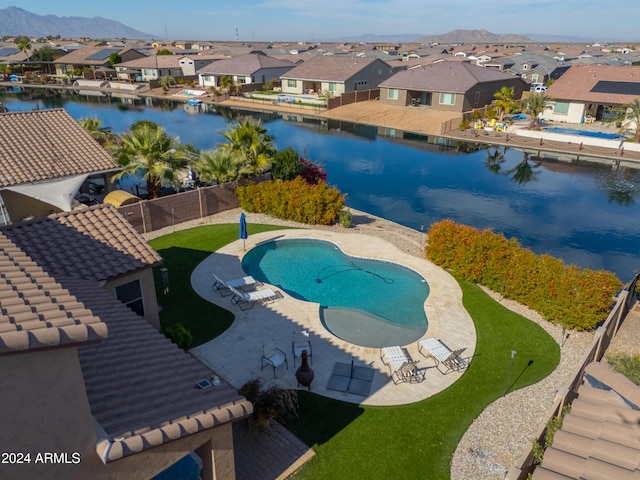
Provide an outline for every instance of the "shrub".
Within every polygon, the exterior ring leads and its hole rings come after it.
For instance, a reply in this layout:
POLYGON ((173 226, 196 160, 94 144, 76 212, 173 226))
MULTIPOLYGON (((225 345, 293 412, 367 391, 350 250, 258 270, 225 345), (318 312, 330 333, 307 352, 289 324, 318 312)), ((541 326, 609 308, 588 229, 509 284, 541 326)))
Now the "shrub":
POLYGON ((322 181, 326 181, 327 175, 323 168, 319 166, 319 165, 301 157, 300 161, 302 164, 302 169, 301 176, 310 184, 317 184, 322 181))
POLYGON ((300 160, 300 154, 290 146, 284 149, 279 150, 275 153, 272 159, 271 175, 274 180, 292 180, 299 176, 301 176, 303 171, 303 165, 300 160))
POLYGON ((458 128, 462 131, 470 128, 470 122, 467 120, 465 120, 460 123, 458 128))
POLYGON ((267 214, 277 218, 309 224, 329 225, 333 223, 344 206, 344 197, 338 189, 330 187, 323 180, 315 185, 311 185, 298 176, 295 180, 264 182, 258 184, 251 184, 240 187, 236 190, 242 208, 248 212, 267 214))
POLYGON ((242 395, 253 404, 253 412, 249 422, 250 430, 262 430, 268 426, 272 419, 276 419, 288 414, 296 415, 298 404, 296 390, 289 390, 281 388, 276 385, 270 385, 265 388, 260 379, 255 378, 244 384, 237 392, 242 395))
POLYGON ((162 333, 174 343, 183 350, 187 350, 191 346, 193 338, 191 332, 185 327, 181 324, 175 324, 173 325, 162 329, 162 333))
POLYGON ((619 353, 615 354, 607 354, 606 359, 608 363, 615 372, 622 374, 637 385, 640 385, 640 355, 636 355, 634 356, 623 353, 619 353))
POLYGON ((465 279, 485 286, 509 298, 517 301, 537 311, 549 321, 577 330, 591 330, 607 317, 614 295, 621 287, 621 282, 610 272, 581 269, 574 265, 566 265, 560 260, 546 254, 538 255, 522 247, 517 240, 506 238, 489 230, 480 231, 470 226, 459 225, 450 220, 444 220, 433 225, 428 234, 427 257, 435 263, 465 279))
POLYGON ((349 209, 345 210, 342 210, 339 215, 339 221, 341 226, 345 228, 351 228, 352 224, 352 215, 349 209))
POLYGON ((564 417, 570 412, 571 406, 566 404, 560 414, 561 415, 550 418, 547 423, 544 437, 539 444, 537 441, 533 441, 532 449, 535 461, 538 465, 542 463, 545 449, 552 445, 556 432, 562 428, 564 417))

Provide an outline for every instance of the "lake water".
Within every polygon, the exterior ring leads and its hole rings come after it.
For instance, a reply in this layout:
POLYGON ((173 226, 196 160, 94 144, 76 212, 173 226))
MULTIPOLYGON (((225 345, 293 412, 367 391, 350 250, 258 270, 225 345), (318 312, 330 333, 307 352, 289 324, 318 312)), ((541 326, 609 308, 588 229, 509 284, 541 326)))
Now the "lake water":
MULTIPOLYGON (((524 164, 525 155, 522 151, 491 148, 464 153, 456 149, 434 144, 439 139, 415 137, 411 140, 392 138, 400 132, 386 131, 389 136, 380 136, 374 127, 329 122, 268 114, 259 115, 280 149, 290 146, 325 168, 329 182, 347 194, 347 205, 419 230, 428 230, 430 224, 445 218, 480 228, 489 228, 515 238, 538 253, 547 253, 584 267, 614 271, 623 281, 629 281, 640 269, 640 170, 625 168, 614 171, 608 166, 573 164, 547 159, 532 158, 524 164)), ((29 91, 17 98, 14 94, 0 94, 0 99, 10 111, 63 107, 76 119, 95 115, 116 133, 123 133, 135 121, 146 119, 162 124, 169 133, 201 149, 211 149, 224 140, 220 133, 226 129, 234 112, 191 114, 182 105, 165 102, 164 106, 126 105, 77 99, 70 100, 29 91)))

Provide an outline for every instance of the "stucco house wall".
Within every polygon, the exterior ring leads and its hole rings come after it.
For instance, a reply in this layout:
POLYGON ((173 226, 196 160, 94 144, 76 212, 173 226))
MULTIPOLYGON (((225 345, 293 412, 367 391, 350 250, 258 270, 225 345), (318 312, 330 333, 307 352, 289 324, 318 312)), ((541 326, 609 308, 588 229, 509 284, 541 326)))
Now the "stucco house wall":
POLYGON ((580 102, 563 102, 565 103, 569 103, 568 113, 556 113, 556 104, 560 102, 550 101, 540 117, 547 121, 574 123, 582 123, 585 113, 585 104, 580 102))

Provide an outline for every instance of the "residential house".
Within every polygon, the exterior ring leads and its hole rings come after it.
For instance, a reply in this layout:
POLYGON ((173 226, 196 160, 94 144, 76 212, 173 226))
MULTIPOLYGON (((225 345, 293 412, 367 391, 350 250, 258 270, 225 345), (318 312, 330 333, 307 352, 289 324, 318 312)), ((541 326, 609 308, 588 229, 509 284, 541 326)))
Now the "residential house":
POLYGON ((121 168, 104 148, 95 140, 63 109, 53 109, 22 112, 0 113, 0 196, 5 206, 3 222, 18 221, 26 217, 36 217, 69 210, 76 206, 75 196, 81 189, 98 188, 106 192, 110 188, 109 177, 121 168))
POLYGON ((282 88, 283 93, 295 94, 329 92, 334 96, 339 96, 345 93, 363 90, 372 90, 377 89, 380 83, 388 78, 396 71, 405 67, 400 65, 395 69, 388 63, 378 58, 353 56, 349 55, 327 55, 310 58, 281 76, 282 88))
POLYGON ((519 99, 526 88, 525 82, 520 78, 491 69, 480 67, 467 62, 440 62, 413 68, 399 72, 380 84, 380 102, 386 104, 404 106, 408 105, 425 106, 438 110, 461 112, 465 112, 491 104, 494 98, 494 94, 503 87, 514 88, 514 98, 519 99))
POLYGON ((578 397, 572 402, 570 412, 564 416, 561 429, 555 433, 552 444, 545 450, 542 464, 536 468, 532 476, 532 480, 577 479, 599 478, 606 479, 630 479, 640 477, 640 386, 634 384, 627 378, 610 370, 603 364, 596 362, 586 366, 583 383, 578 390, 578 397))
POLYGON ((156 80, 162 77, 168 76, 177 77, 195 77, 197 71, 213 62, 228 58, 222 54, 188 55, 179 55, 154 55, 116 64, 115 66, 118 78, 125 80, 139 80, 143 81, 156 80))
POLYGON ((551 85, 546 93, 552 100, 542 114, 541 118, 558 122, 578 123, 596 121, 613 121, 616 117, 614 110, 618 107, 632 102, 640 97, 640 66, 577 65, 573 65, 564 75, 551 85))
POLYGON ((124 277, 137 275, 139 269, 149 270, 162 260, 112 206, 97 206, 86 210, 64 213, 0 228, 0 385, 0 445, 30 455, 28 463, 0 464, 1 479, 48 478, 83 479, 149 479, 196 450, 201 455, 203 480, 235 479, 232 422, 248 417, 253 406, 223 380, 209 381, 215 373, 171 342, 119 300, 102 279, 101 269, 124 277))
POLYGON ((550 80, 557 80, 570 68, 571 64, 555 59, 550 56, 525 52, 510 56, 495 59, 494 62, 502 65, 501 71, 519 76, 529 84, 544 84, 550 80))
POLYGON ((220 87, 222 77, 230 77, 235 84, 263 84, 269 81, 280 78, 284 74, 295 67, 295 63, 286 60, 282 60, 260 53, 251 53, 214 62, 198 70, 199 84, 204 87, 220 87))
POLYGON ((58 58, 52 62, 55 66, 57 75, 72 75, 74 71, 81 70, 87 68, 91 70, 94 78, 115 76, 115 70, 110 63, 110 58, 112 54, 119 54, 123 62, 145 57, 145 54, 138 50, 131 48, 127 48, 98 46, 90 47, 89 46, 74 50, 67 54, 58 58))

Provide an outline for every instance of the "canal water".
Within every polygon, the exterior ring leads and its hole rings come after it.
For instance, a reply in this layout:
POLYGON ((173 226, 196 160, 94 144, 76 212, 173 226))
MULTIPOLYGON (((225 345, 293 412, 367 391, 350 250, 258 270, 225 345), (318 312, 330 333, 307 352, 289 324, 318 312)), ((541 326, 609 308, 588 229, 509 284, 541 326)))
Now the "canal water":
MULTIPOLYGON (((538 253, 547 253, 579 266, 613 271, 625 282, 640 270, 640 170, 622 167, 614 171, 610 165, 571 163, 549 156, 540 159, 519 150, 451 143, 439 138, 405 134, 397 131, 292 115, 256 114, 274 137, 278 148, 290 146, 325 168, 329 182, 347 194, 347 205, 419 230, 427 230, 432 223, 445 218, 480 228, 489 228, 519 240, 522 244, 538 253)), ((201 149, 213 149, 224 140, 221 134, 237 116, 251 114, 226 109, 208 112, 202 107, 187 106, 179 103, 138 100, 131 104, 119 103, 88 97, 64 98, 57 94, 29 91, 17 94, 0 92, 0 100, 11 111, 64 107, 75 119, 96 116, 116 133, 125 132, 133 122, 146 119, 159 123, 172 135, 201 149)))

